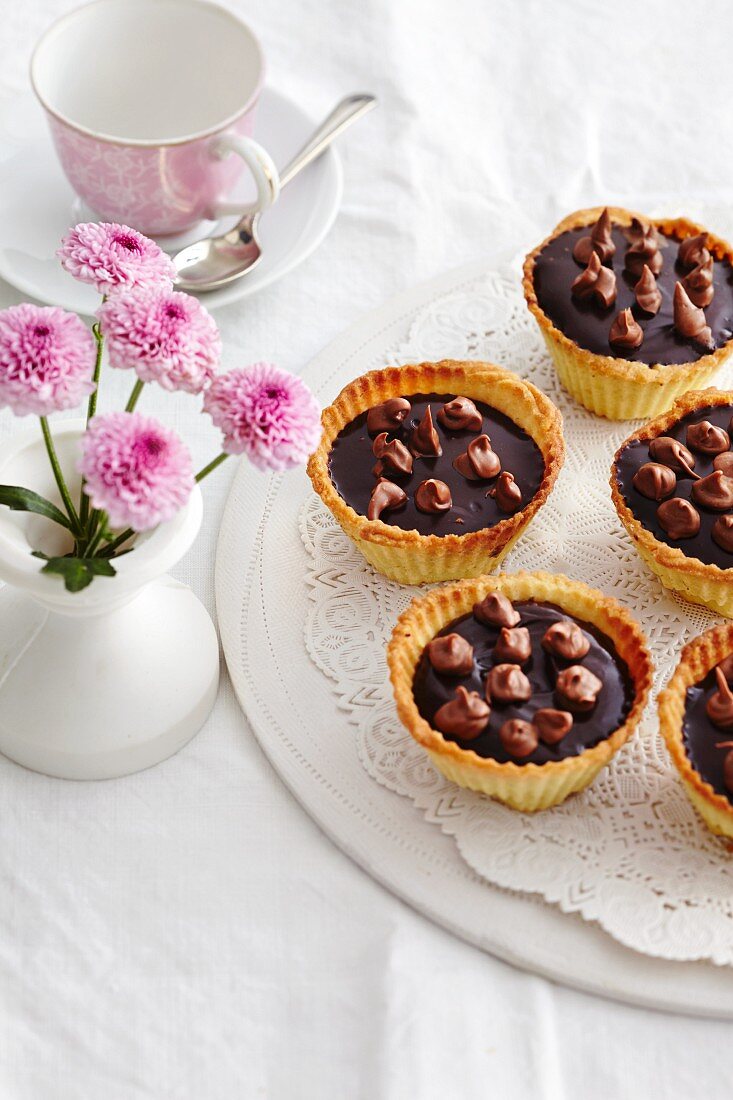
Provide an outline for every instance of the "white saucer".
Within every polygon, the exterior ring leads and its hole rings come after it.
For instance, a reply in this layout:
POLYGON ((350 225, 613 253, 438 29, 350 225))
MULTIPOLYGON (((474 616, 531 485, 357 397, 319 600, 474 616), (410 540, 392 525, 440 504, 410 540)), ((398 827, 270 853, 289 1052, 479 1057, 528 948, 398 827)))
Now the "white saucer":
MULTIPOLYGON (((0 276, 21 292, 43 302, 87 314, 94 313, 100 302, 95 290, 77 282, 63 271, 54 255, 62 237, 72 224, 97 218, 74 193, 59 165, 42 112, 30 97, 18 97, 0 115, 0 276)), ((342 168, 336 152, 331 148, 284 189, 276 205, 262 216, 260 225, 263 256, 257 267, 236 284, 200 296, 208 308, 223 306, 250 295, 282 277, 308 257, 322 241, 335 219, 342 193, 342 168)), ((282 93, 266 88, 261 95, 255 137, 267 148, 278 166, 283 166, 302 145, 318 123, 282 93)), ((184 236, 160 242, 170 251, 221 228, 209 222, 184 236)), ((250 180, 244 180, 239 194, 248 202, 250 180)), ((221 227, 235 223, 231 217, 221 227)))

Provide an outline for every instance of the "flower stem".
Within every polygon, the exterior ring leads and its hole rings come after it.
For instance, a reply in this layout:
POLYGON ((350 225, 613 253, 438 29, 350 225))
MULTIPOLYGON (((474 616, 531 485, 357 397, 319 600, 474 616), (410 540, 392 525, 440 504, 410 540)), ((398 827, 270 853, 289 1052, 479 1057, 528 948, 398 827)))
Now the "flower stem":
MULTIPOLYGON (((98 394, 102 363, 104 340, 98 321, 91 327, 97 344, 97 350, 93 378, 95 388, 89 398, 87 413, 87 426, 96 413, 98 394)), ((82 480, 80 506, 80 524, 85 528, 89 513, 89 500, 84 490, 84 480, 82 480)))
POLYGON ((47 417, 40 417, 40 422, 45 444, 49 459, 59 491, 72 524, 72 530, 75 536, 83 535, 79 519, 61 469, 56 452, 48 422, 47 417))
POLYGON ((103 537, 103 533, 107 523, 107 517, 106 513, 95 509, 92 514, 92 524, 89 526, 93 533, 84 552, 84 557, 92 557, 103 537), (96 525, 96 530, 93 529, 96 525))
POLYGON ((106 557, 112 556, 121 545, 136 533, 132 528, 128 528, 109 543, 99 552, 99 556, 106 557))
POLYGON ((195 477, 195 481, 199 483, 225 461, 229 457, 229 453, 223 452, 199 471, 195 477))
POLYGON ((125 412, 133 412, 136 406, 145 383, 139 378, 135 383, 129 399, 125 408, 125 412))

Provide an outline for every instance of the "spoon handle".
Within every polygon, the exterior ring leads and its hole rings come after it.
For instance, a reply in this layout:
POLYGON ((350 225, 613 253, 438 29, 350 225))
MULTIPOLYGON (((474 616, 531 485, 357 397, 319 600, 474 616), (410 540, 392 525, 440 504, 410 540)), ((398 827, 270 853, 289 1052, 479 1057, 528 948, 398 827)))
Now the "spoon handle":
POLYGON ((377 101, 375 97, 367 94, 353 94, 342 99, 305 145, 280 172, 280 187, 285 186, 297 174, 321 154, 341 132, 376 105, 377 101))

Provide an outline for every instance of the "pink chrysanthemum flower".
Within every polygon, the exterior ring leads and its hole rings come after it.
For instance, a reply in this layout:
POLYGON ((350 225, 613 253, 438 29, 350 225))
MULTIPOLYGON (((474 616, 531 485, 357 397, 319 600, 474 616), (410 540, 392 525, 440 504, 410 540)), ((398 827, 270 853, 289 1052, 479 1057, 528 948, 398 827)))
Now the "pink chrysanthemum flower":
POLYGON ((82 455, 77 467, 86 480, 86 491, 94 507, 106 511, 112 527, 129 527, 136 531, 145 531, 171 518, 187 501, 194 486, 194 475, 190 454, 178 435, 155 420, 136 413, 117 412, 93 418, 81 441, 82 455))
POLYGON ((116 287, 151 286, 170 285, 175 275, 175 269, 171 260, 155 242, 129 227, 115 223, 90 223, 77 224, 63 239, 57 254, 65 270, 79 281, 95 286, 99 293, 105 295, 116 287))
POLYGON ((41 307, 25 303, 0 311, 0 407, 8 406, 16 416, 30 415, 46 416, 53 412, 75 407, 94 390, 93 374, 96 346, 91 332, 77 316, 55 307, 41 307))
POLYGON ((260 469, 283 470, 303 463, 317 446, 321 432, 319 407, 313 395, 302 380, 272 364, 261 362, 246 368, 234 370, 215 379, 204 396, 204 409, 224 434, 223 450, 231 454, 246 454, 250 461, 260 469))
POLYGON ((158 382, 166 391, 183 390, 192 394, 200 393, 213 377, 221 355, 221 340, 215 321, 200 302, 191 296, 168 288, 152 288, 113 294, 99 309, 98 316, 106 341, 111 367, 132 368, 143 382, 158 382))

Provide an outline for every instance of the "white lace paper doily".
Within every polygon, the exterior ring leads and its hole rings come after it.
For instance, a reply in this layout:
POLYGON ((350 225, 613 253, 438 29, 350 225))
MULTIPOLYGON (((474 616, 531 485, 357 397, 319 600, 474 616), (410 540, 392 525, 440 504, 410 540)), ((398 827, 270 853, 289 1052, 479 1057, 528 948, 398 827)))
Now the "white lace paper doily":
MULTIPOLYGON (((599 924, 618 941, 645 954, 673 960, 708 959, 719 964, 733 964, 733 862, 723 842, 711 836, 688 803, 661 740, 652 706, 636 735, 589 789, 553 810, 525 816, 481 795, 456 787, 439 774, 397 720, 387 676, 384 650, 396 619, 419 589, 400 586, 373 572, 316 497, 309 497, 301 513, 301 534, 309 556, 308 582, 311 605, 304 634, 308 654, 328 679, 337 702, 356 731, 361 762, 375 781, 413 801, 429 820, 453 837, 463 859, 478 875, 498 886, 532 893, 599 924)), ((553 494, 505 561, 505 572, 523 568, 562 572, 596 586, 625 604, 641 623, 652 647, 657 691, 670 675, 682 644, 717 621, 713 615, 667 593, 639 559, 612 507, 608 482, 613 453, 635 426, 597 419, 572 402, 561 387, 513 274, 485 276, 432 302, 417 315, 406 341, 384 349, 383 363, 394 364, 446 357, 493 361, 532 381, 560 407, 565 423, 567 457, 553 494)), ((716 384, 730 386, 733 370, 725 367, 716 384)))

